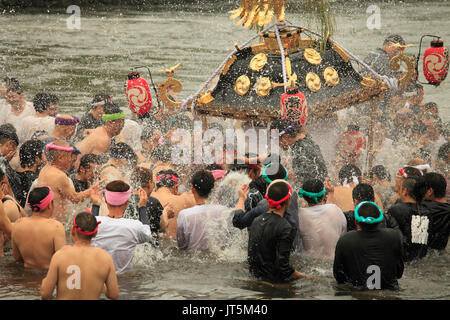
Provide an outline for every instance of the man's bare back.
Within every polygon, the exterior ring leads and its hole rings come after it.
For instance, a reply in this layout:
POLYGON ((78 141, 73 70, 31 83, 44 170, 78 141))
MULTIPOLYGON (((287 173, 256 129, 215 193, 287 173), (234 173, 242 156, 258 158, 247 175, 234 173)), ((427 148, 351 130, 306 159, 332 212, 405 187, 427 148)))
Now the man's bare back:
POLYGON ((59 249, 66 244, 65 233, 63 225, 58 221, 48 218, 33 216, 18 219, 13 226, 12 235, 12 246, 14 258, 19 261, 23 260, 25 267, 29 268, 48 269, 53 254, 59 249))
POLYGON ((72 246, 65 246, 53 256, 47 276, 42 282, 41 290, 41 294, 44 299, 51 298, 55 285, 57 288, 57 294, 56 299, 61 300, 98 300, 106 284, 106 296, 111 299, 117 299, 118 295, 118 284, 113 261, 111 257, 105 250, 87 245, 76 245, 72 246))
POLYGON ((111 142, 111 138, 103 126, 98 127, 98 128, 91 130, 89 134, 81 141, 75 146, 81 151, 82 155, 92 153, 97 155, 106 153, 109 150, 111 142))

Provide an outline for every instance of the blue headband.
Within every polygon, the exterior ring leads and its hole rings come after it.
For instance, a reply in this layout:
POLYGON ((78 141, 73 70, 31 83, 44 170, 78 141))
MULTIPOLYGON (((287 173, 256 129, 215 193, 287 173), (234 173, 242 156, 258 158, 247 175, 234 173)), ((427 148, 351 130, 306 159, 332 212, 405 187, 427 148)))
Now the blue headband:
POLYGON ((381 209, 376 203, 369 201, 365 201, 358 204, 355 209, 355 220, 359 222, 370 224, 373 224, 381 222, 383 219, 383 213, 381 209), (358 211, 360 207, 364 204, 368 204, 366 203, 374 205, 379 210, 380 214, 378 218, 368 217, 363 217, 359 216, 358 211))
MULTIPOLYGON (((271 180, 268 176, 266 172, 268 168, 273 164, 271 163, 270 163, 266 165, 262 173, 262 176, 266 182, 270 184, 274 180, 271 180)), ((284 166, 280 164, 285 170, 286 172, 286 176, 282 179, 287 180, 288 178, 288 172, 284 166)))
POLYGON ((324 187, 323 190, 317 193, 314 193, 306 191, 302 189, 298 192, 298 196, 302 198, 304 196, 308 196, 306 197, 313 198, 317 204, 319 202, 318 199, 318 198, 322 197, 326 192, 326 190, 324 187))

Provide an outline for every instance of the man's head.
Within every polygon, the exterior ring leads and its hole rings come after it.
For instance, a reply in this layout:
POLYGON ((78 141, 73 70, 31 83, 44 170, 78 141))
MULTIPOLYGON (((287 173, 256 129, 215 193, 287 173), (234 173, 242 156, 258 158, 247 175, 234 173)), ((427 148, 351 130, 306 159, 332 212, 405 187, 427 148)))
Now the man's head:
POLYGON ((396 176, 395 183, 394 191, 399 194, 400 194, 402 188, 402 184, 406 178, 415 176, 417 177, 422 176, 422 172, 418 169, 417 169, 413 167, 407 166, 400 169, 399 170, 396 176))
POLYGON ((200 170, 196 172, 195 172, 191 179, 192 191, 194 195, 198 195, 198 197, 203 198, 208 198, 210 194, 214 187, 214 183, 215 181, 214 177, 210 171, 206 170, 200 170))
POLYGON ((13 125, 9 124, 4 124, 0 126, 0 155, 4 157, 9 161, 12 159, 17 151, 17 148, 19 144, 19 139, 17 135, 16 130, 13 125))
POLYGON ((72 167, 73 163, 72 155, 74 148, 67 142, 63 140, 57 140, 46 145, 46 149, 48 152, 48 160, 51 164, 56 166, 62 170, 66 172, 72 167))
POLYGON ((15 78, 5 77, 1 80, 0 85, 0 98, 5 98, 6 96, 7 87, 12 79, 14 79, 15 78))
POLYGON ((112 102, 106 102, 103 106, 104 114, 102 115, 103 125, 110 137, 113 137, 119 135, 124 125, 125 121, 125 116, 124 114, 118 105, 112 102))
POLYGON ((146 154, 151 154, 155 148, 158 144, 159 140, 160 139, 162 135, 160 131, 156 129, 154 129, 150 127, 144 127, 141 136, 141 143, 143 150, 146 154))
POLYGON ((53 207, 54 209, 53 203, 54 195, 50 187, 46 186, 41 187, 37 187, 30 191, 28 196, 27 201, 33 213, 44 214, 48 214, 48 216, 51 216, 53 212, 53 207))
POLYGON ((86 154, 81 157, 79 166, 78 171, 78 175, 80 179, 80 180, 85 181, 89 183, 93 183, 94 180, 97 179, 98 175, 98 167, 100 163, 99 157, 97 155, 93 154, 86 154))
POLYGON ((343 185, 354 183, 356 186, 359 182, 360 177, 361 179, 362 174, 361 170, 356 166, 352 164, 348 164, 343 166, 340 170, 338 175, 340 183, 343 185))
POLYGON ((151 170, 147 168, 141 167, 136 167, 133 171, 130 179, 132 188, 135 190, 142 188, 149 194, 153 191, 153 174, 151 170))
POLYGON ((292 189, 290 185, 287 181, 278 179, 280 180, 274 180, 269 186, 266 193, 265 197, 268 202, 270 209, 279 210, 284 213, 289 206, 291 199, 292 193, 292 189))
POLYGON ((44 143, 39 140, 27 140, 21 145, 19 152, 20 164, 22 168, 30 168, 36 166, 40 166, 44 161, 44 153, 43 151, 44 147, 44 143))
POLYGON ((372 201, 365 201, 358 204, 355 209, 355 216, 356 224, 364 231, 368 231, 376 229, 381 221, 382 221, 384 217, 381 208, 372 201))
POLYGON ((439 162, 442 162, 442 164, 450 164, 450 142, 447 142, 440 146, 440 147, 438 151, 438 155, 437 158, 439 162))
POLYGON ((279 163, 273 162, 275 163, 270 163, 265 166, 263 170, 261 175, 267 185, 267 186, 274 181, 279 179, 283 180, 287 180, 288 178, 288 172, 286 168, 280 163, 279 163))
POLYGON ((392 57, 404 52, 404 47, 405 49, 406 44, 403 38, 399 35, 389 35, 384 41, 382 48, 390 57, 392 57))
POLYGON ((49 94, 50 100, 50 105, 47 110, 48 110, 48 115, 55 118, 59 111, 59 98, 54 94, 49 94))
POLYGON ((20 104, 24 102, 24 96, 23 89, 18 80, 14 79, 11 79, 6 89, 6 95, 5 99, 8 104, 14 107, 18 107, 20 104))
POLYGON ((128 204, 129 199, 131 194, 131 189, 128 184, 121 180, 116 180, 111 182, 106 185, 105 198, 108 207, 117 208, 123 209, 122 213, 124 212, 128 204))
POLYGON ((54 134, 56 131, 58 135, 62 138, 69 140, 72 138, 76 131, 77 124, 79 123, 79 119, 76 117, 69 115, 65 114, 63 115, 59 115, 59 116, 55 118, 55 123, 54 134))
POLYGON ((96 236, 98 228, 98 224, 100 224, 93 215, 87 212, 81 212, 76 215, 73 221, 73 226, 71 232, 71 236, 73 244, 78 240, 82 240, 89 241, 96 236))
POLYGON ((122 142, 121 142, 114 144, 110 149, 110 157, 118 160, 122 160, 127 166, 131 167, 135 167, 138 159, 136 154, 132 148, 127 144, 122 142))
POLYGON ((326 191, 323 182, 317 179, 310 179, 306 181, 305 181, 302 187, 302 188, 299 192, 299 197, 301 197, 305 199, 310 206, 320 204, 325 201, 326 193, 326 191))
POLYGON ((424 199, 429 189, 429 187, 425 179, 425 177, 421 176, 412 176, 407 178, 403 181, 400 195, 402 200, 402 201, 409 200, 413 200, 419 203, 424 199))
POLYGON ((43 114, 44 113, 48 114, 48 109, 50 105, 50 98, 49 94, 45 93, 38 93, 34 96, 33 101, 33 105, 36 112, 37 113, 43 114))
POLYGON ((302 129, 300 126, 299 128, 297 124, 284 119, 278 119, 272 124, 271 129, 273 129, 278 130, 279 136, 279 140, 280 146, 284 149, 286 149, 296 141, 296 137, 301 133, 302 133, 302 129))
POLYGON ((157 173, 156 178, 156 183, 157 189, 162 187, 166 187, 170 189, 171 189, 172 193, 177 194, 178 190, 179 181, 179 177, 177 173, 170 169, 168 170, 162 170, 157 173))
POLYGON ((391 176, 390 174, 383 165, 377 165, 373 167, 370 172, 370 179, 373 181, 391 181, 391 176))
POLYGON ((104 93, 99 93, 94 96, 94 97, 91 103, 90 109, 92 114, 94 114, 97 116, 101 116, 104 112, 104 105, 111 102, 111 97, 108 95, 104 93))
POLYGON ((367 201, 374 202, 375 200, 375 194, 373 189, 371 185, 363 183, 360 184, 359 184, 352 190, 352 194, 353 202, 355 206, 362 202, 367 201))
POLYGON ((429 188, 426 194, 424 199, 426 200, 430 200, 434 201, 445 198, 446 196, 447 183, 446 180, 443 175, 442 175, 438 173, 432 172, 431 173, 427 173, 424 177, 427 184, 429 188))

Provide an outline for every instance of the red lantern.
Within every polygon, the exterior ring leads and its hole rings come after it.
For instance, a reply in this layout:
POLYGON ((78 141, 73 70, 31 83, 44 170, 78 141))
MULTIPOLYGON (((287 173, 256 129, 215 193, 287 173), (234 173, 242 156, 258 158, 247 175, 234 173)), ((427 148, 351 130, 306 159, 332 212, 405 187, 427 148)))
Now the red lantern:
POLYGON ((128 78, 126 86, 126 93, 130 108, 139 115, 143 115, 147 113, 151 110, 152 104, 152 100, 150 92, 149 86, 146 80, 140 76, 140 74, 136 72, 128 73, 128 78))
POLYGON ((425 78, 427 79, 429 83, 438 86, 446 77, 448 72, 449 64, 449 57, 448 50, 444 46, 443 40, 436 40, 431 42, 431 47, 427 48, 424 54, 423 65, 423 70, 425 78))
POLYGON ((303 93, 296 88, 291 88, 286 91, 281 97, 280 102, 281 114, 281 118, 289 121, 298 123, 301 126, 305 125, 307 120, 307 106, 306 99, 303 93))

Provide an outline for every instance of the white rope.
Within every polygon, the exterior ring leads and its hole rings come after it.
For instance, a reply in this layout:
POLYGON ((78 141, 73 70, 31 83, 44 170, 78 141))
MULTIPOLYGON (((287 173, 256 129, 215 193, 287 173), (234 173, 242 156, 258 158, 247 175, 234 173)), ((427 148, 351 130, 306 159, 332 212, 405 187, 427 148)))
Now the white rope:
POLYGON ((276 23, 275 26, 275 31, 277 39, 281 54, 283 77, 284 88, 284 92, 286 92, 286 86, 287 80, 286 71, 285 58, 284 51, 282 45, 281 39, 279 33, 278 26, 280 25, 284 26, 286 24, 280 24, 276 23))

